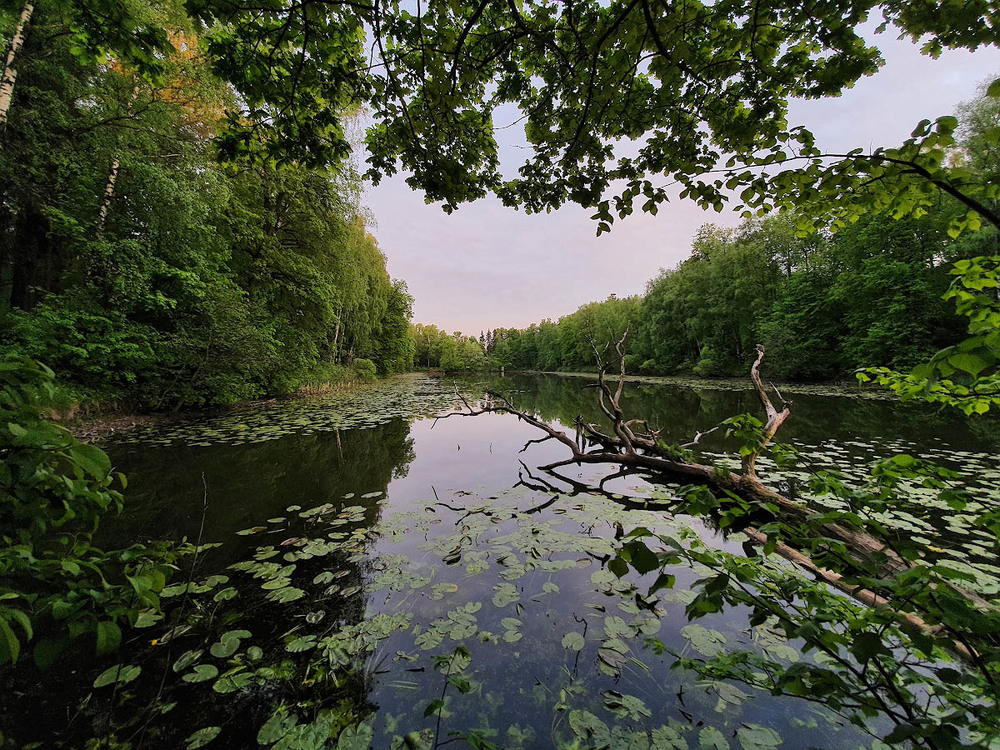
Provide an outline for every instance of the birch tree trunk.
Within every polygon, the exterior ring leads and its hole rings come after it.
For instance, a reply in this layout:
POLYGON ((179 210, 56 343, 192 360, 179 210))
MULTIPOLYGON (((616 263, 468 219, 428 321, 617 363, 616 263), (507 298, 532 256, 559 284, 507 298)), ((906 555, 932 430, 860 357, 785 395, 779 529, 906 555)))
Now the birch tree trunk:
POLYGON ((102 199, 99 211, 99 222, 96 236, 99 241, 102 238, 104 231, 109 210, 114 194, 114 187, 117 180, 120 169, 120 160, 116 157, 112 162, 102 199))
POLYGON ((27 0, 23 7, 22 13, 8 52, 3 76, 0 80, 0 131, 6 126, 8 112, 11 102, 17 73, 13 66, 16 57, 23 43, 24 37, 24 31, 30 20, 34 7, 31 0, 27 0))
MULTIPOLYGON (((99 220, 96 238, 98 241, 102 238, 105 228, 107 218, 112 200, 114 196, 114 189, 120 170, 120 159, 116 156, 111 165, 103 194, 99 211, 99 220)), ((139 86, 137 81, 134 86, 131 98, 131 103, 137 99, 139 91, 139 86)))

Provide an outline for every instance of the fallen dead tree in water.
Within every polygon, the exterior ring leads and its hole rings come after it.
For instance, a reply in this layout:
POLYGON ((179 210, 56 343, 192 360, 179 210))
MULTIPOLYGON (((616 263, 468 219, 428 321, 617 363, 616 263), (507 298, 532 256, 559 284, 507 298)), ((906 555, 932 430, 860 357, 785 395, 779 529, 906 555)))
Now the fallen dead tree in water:
MULTIPOLYGON (((612 426, 610 430, 578 417, 572 435, 517 407, 505 395, 489 390, 484 405, 475 408, 463 400, 467 410, 444 416, 475 416, 488 413, 510 413, 545 434, 524 446, 554 440, 567 448, 571 456, 537 468, 572 486, 575 494, 587 486, 556 472, 569 465, 604 464, 619 467, 617 476, 631 471, 652 475, 666 483, 702 486, 722 496, 722 508, 728 500, 744 505, 739 530, 768 552, 773 551, 816 576, 820 580, 871 607, 890 610, 906 628, 928 635, 940 635, 941 628, 892 600, 890 589, 866 585, 860 581, 896 579, 914 571, 914 564, 895 549, 892 541, 872 534, 862 526, 845 524, 825 513, 787 497, 763 483, 757 473, 757 461, 791 413, 792 402, 785 399, 774 385, 770 386, 781 406, 776 408, 760 374, 766 350, 759 344, 749 377, 765 416, 764 422, 748 416, 741 422, 736 418, 696 435, 688 444, 668 445, 646 420, 627 417, 621 404, 626 382, 624 346, 628 331, 614 346, 620 363, 616 384, 608 384, 607 368, 595 346, 598 363, 597 402, 612 426), (705 436, 722 428, 744 438, 739 472, 697 461, 692 451, 705 436)), ((994 609, 981 596, 958 585, 947 583, 947 587, 976 608, 994 609)), ((974 648, 962 640, 952 639, 950 649, 967 662, 978 658, 974 648)), ((602 482, 589 489, 607 495, 602 482)), ((684 509, 683 503, 670 505, 669 510, 684 509)), ((560 488, 543 482, 551 492, 560 488)))

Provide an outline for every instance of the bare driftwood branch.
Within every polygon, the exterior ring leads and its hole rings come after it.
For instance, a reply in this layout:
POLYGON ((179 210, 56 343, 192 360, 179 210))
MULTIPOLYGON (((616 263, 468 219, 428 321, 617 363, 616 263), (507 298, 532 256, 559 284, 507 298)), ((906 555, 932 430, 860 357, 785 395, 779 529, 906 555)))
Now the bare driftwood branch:
MULTIPOLYGON (((618 382, 614 390, 605 382, 606 367, 597 346, 593 347, 599 365, 597 386, 599 407, 612 424, 611 434, 578 416, 572 437, 534 415, 516 408, 506 396, 488 390, 486 404, 476 410, 463 398, 467 411, 440 416, 472 416, 496 412, 509 413, 545 433, 545 437, 528 441, 527 446, 555 439, 569 450, 570 456, 538 468, 571 488, 568 494, 601 493, 631 507, 649 508, 648 503, 631 501, 603 489, 608 480, 637 472, 659 476, 669 481, 700 484, 735 495, 761 508, 766 507, 784 522, 810 522, 816 533, 829 539, 825 551, 833 557, 840 557, 848 566, 875 567, 885 576, 896 576, 911 567, 888 545, 868 533, 823 520, 818 513, 762 484, 756 472, 756 460, 791 413, 791 403, 771 384, 782 408, 776 408, 761 380, 760 367, 766 353, 760 344, 749 376, 766 416, 757 446, 743 458, 740 474, 679 457, 677 452, 664 445, 659 436, 643 419, 626 420, 621 404, 625 383, 624 345, 628 330, 614 346, 621 360, 618 382), (555 472, 560 467, 588 464, 617 465, 618 470, 595 486, 555 472)), ((779 541, 774 549, 790 561, 869 606, 899 609, 877 593, 848 583, 842 574, 829 570, 799 550, 779 541)), ((544 492, 566 494, 565 490, 532 474, 522 462, 527 478, 522 474, 520 484, 544 492)), ((914 613, 896 611, 904 625, 934 635, 936 630, 914 613)), ((756 544, 766 545, 768 536, 752 526, 743 529, 756 544)), ((679 447, 689 448, 724 425, 720 425, 696 434, 693 440, 679 447)), ((975 594, 953 585, 954 589, 978 605, 991 606, 975 594)), ((955 643, 955 653, 966 659, 975 656, 963 644, 955 643)))
MULTIPOLYGON (((757 396, 765 410, 766 418, 762 433, 762 439, 755 449, 742 457, 742 474, 748 481, 757 481, 756 461, 761 452, 773 438, 777 431, 790 414, 790 404, 782 398, 783 408, 780 412, 773 405, 762 383, 759 369, 765 354, 764 346, 757 344, 757 356, 751 368, 750 377, 757 396)), ((780 399, 782 394, 775 389, 777 394, 780 399)))
POLYGON ((694 438, 687 443, 681 444, 680 448, 688 449, 697 446, 701 439, 706 436, 712 434, 721 429, 722 425, 718 425, 708 430, 697 432, 694 438))

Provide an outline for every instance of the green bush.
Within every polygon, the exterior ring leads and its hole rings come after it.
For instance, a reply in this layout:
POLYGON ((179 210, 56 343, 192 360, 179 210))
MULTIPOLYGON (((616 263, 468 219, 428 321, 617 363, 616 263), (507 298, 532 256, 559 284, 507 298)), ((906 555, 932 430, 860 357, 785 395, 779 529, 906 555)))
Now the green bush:
POLYGON ((362 358, 356 358, 353 363, 353 367, 355 371, 358 382, 371 382, 377 379, 377 369, 375 363, 370 360, 362 358))
POLYGON ((693 373, 700 377, 711 377, 723 374, 721 366, 719 365, 717 356, 711 347, 704 347, 701 351, 700 358, 693 368, 693 373))
POLYGON ((174 560, 191 549, 189 545, 173 548, 166 544, 133 545, 125 549, 104 551, 90 543, 101 519, 107 512, 120 512, 124 498, 114 485, 125 486, 124 476, 112 473, 109 457, 98 447, 78 442, 67 430, 41 417, 54 392, 52 370, 27 358, 0 359, 0 623, 0 664, 17 662, 26 641, 34 640, 34 658, 40 666, 48 665, 70 640, 86 636, 93 638, 98 654, 115 650, 122 638, 122 624, 133 624, 142 608, 159 608, 158 594, 175 568, 174 560))

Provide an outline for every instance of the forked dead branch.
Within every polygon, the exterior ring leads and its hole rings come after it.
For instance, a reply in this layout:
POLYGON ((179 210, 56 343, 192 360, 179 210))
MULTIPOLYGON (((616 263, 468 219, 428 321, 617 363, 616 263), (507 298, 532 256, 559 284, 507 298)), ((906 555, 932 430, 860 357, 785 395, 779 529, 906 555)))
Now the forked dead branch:
MULTIPOLYGON (((705 436, 722 428, 726 424, 698 433, 689 443, 669 446, 647 421, 627 417, 621 404, 626 382, 625 349, 628 330, 614 346, 619 364, 617 382, 608 384, 608 368, 600 351, 595 347, 598 369, 596 388, 598 405, 611 424, 610 430, 578 417, 572 435, 515 406, 509 398, 495 391, 487 391, 485 402, 476 409, 462 398, 467 411, 442 416, 476 416, 488 413, 509 413, 544 433, 543 437, 526 442, 522 453, 529 445, 554 440, 567 448, 571 456, 537 468, 561 482, 568 483, 574 494, 588 488, 593 492, 610 496, 604 489, 605 479, 593 486, 558 474, 557 469, 571 465, 604 464, 615 466, 619 473, 641 472, 671 484, 702 485, 734 501, 738 499, 750 504, 748 522, 774 523, 810 530, 809 555, 804 551, 806 544, 788 545, 794 539, 771 541, 774 551, 829 584, 869 606, 894 609, 903 625, 933 635, 939 630, 914 613, 903 611, 897 603, 852 581, 852 575, 876 572, 878 577, 897 577, 910 569, 912 565, 893 550, 891 543, 863 530, 825 519, 821 512, 789 498, 764 484, 757 473, 757 460, 790 415, 792 405, 772 383, 771 387, 781 407, 775 406, 759 371, 766 352, 759 344, 749 377, 766 419, 752 426, 756 438, 742 449, 740 472, 696 461, 690 450, 705 436), (820 555, 842 573, 819 563, 820 555)), ((754 545, 768 546, 768 535, 752 524, 740 527, 754 545)), ((973 592, 954 585, 954 589, 979 607, 992 606, 973 592)), ((975 653, 963 643, 954 642, 954 651, 965 660, 975 659, 975 653)), ((536 485, 558 493, 558 486, 544 482, 529 474, 536 485)), ((673 510, 674 502, 663 509, 673 510)))

